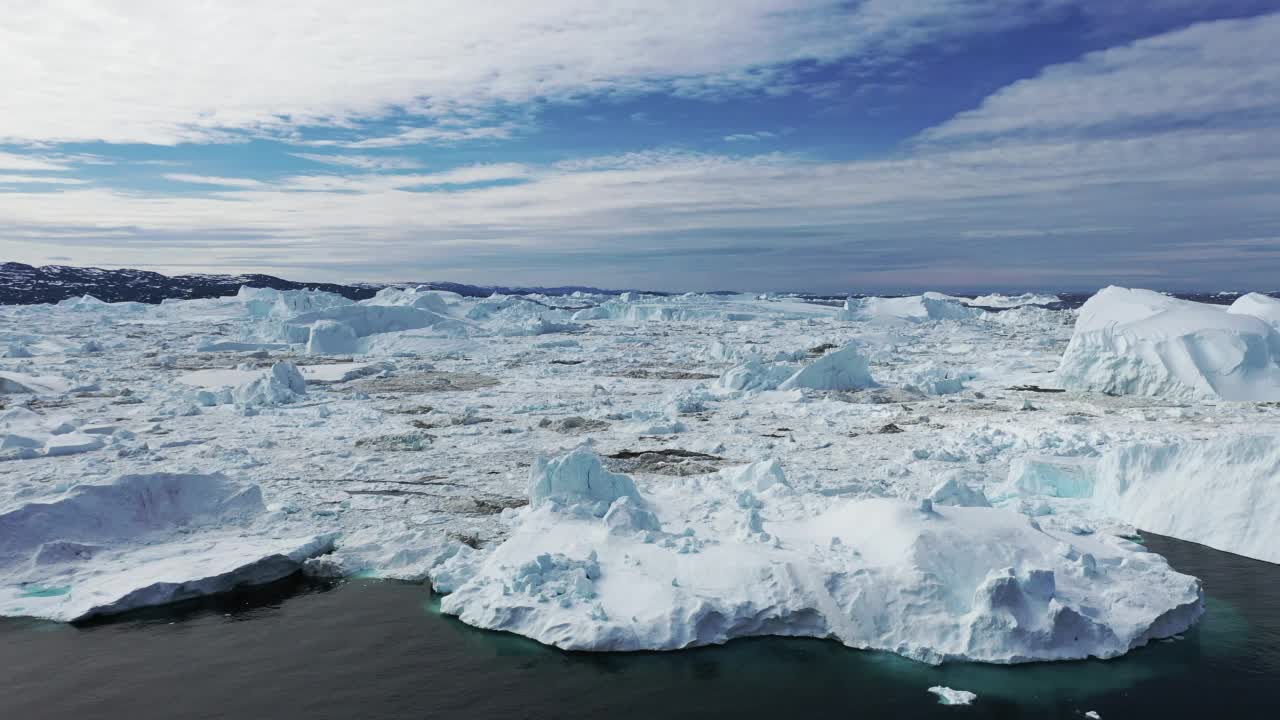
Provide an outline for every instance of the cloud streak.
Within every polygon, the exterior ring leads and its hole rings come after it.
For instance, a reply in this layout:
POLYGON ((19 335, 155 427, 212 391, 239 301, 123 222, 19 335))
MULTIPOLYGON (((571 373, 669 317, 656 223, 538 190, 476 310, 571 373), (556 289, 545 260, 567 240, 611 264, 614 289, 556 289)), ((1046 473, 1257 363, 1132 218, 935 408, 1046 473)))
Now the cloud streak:
POLYGON ((658 92, 705 99, 752 92, 788 92, 797 89, 788 64, 858 57, 882 63, 917 47, 1030 23, 1077 3, 1066 0, 861 0, 737 0, 729 4, 678 0, 499 0, 461 5, 447 0, 389 0, 357 9, 348 0, 266 3, 244 0, 197 3, 151 0, 64 0, 54 3, 11 3, 0 26, 0 67, 6 68, 6 88, 0 95, 0 143, 93 141, 162 144, 229 141, 251 136, 308 142, 298 132, 307 127, 352 128, 371 119, 395 116, 417 119, 387 135, 312 142, 356 149, 510 138, 518 126, 491 120, 495 108, 527 105, 533 101, 574 102, 586 96, 619 97, 658 92))

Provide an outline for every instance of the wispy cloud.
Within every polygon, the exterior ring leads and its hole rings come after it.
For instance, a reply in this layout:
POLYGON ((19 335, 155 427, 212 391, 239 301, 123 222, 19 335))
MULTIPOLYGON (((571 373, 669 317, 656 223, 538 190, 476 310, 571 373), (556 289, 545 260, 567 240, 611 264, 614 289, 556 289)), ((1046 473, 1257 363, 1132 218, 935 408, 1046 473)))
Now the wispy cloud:
POLYGON ((0 185, 23 184, 75 185, 87 184, 85 180, 77 178, 53 175, 29 175, 0 173, 0 185))
POLYGON ((172 182, 191 184, 208 185, 241 188, 252 188, 261 187, 265 184, 257 179, 212 176, 178 173, 168 173, 163 175, 163 178, 172 182))
POLYGON ((166 144, 236 140, 248 135, 299 141, 302 127, 353 128, 365 120, 395 116, 418 118, 392 134, 327 141, 339 147, 363 148, 507 138, 513 128, 485 122, 495 106, 526 106, 535 101, 571 102, 590 95, 620 97, 660 92, 707 99, 744 93, 787 93, 800 88, 788 65, 860 56, 883 63, 914 48, 1031 23, 1058 12, 1072 0, 947 0, 940 2, 903 2, 899 0, 738 0, 729 4, 675 0, 561 0, 459 4, 445 1, 387 0, 366 11, 352 14, 348 0, 310 0, 304 13, 292 5, 241 0, 206 3, 167 3, 162 9, 128 0, 74 0, 8 8, 0 32, 0 66, 9 70, 4 92, 0 94, 0 142, 29 143, 83 141, 166 144), (439 119, 463 119, 458 127, 441 126, 439 119))
POLYGON ((0 152, 0 170, 15 171, 62 171, 70 169, 70 165, 65 161, 45 156, 18 154, 6 152, 0 152))
POLYGON ((1018 132, 1042 134, 1104 129, 1121 130, 1158 123, 1166 125, 1217 116, 1219 125, 1252 122, 1251 112, 1276 112, 1280 89, 1280 14, 1252 19, 1211 22, 1088 55, 1077 61, 1048 67, 1036 77, 1016 83, 987 98, 979 108, 960 114, 925 134, 928 140, 975 139, 1018 132))
MULTIPOLYGON (((374 152, 298 152, 298 156, 330 167, 267 180, 174 173, 168 181, 207 186, 204 192, 113 190, 101 184, 48 191, 17 185, 0 204, 0 256, 37 259, 60 247, 84 262, 157 262, 237 269, 284 267, 337 279, 405 279, 447 276, 495 282, 584 282, 676 288, 708 287, 708 278, 732 277, 738 286, 836 288, 968 278, 1089 283, 1121 276, 1191 284, 1203 281, 1206 261, 1262 283, 1280 270, 1273 242, 1280 225, 1280 84, 1269 67, 1280 64, 1280 15, 1207 23, 1093 53, 1016 82, 889 153, 857 161, 769 151, 772 130, 716 135, 735 146, 700 152, 675 142, 636 152, 598 153, 551 162, 535 151, 514 162, 475 163, 470 148, 453 156, 460 166, 429 173, 374 152)), ((610 44, 601 66, 495 70, 477 80, 471 67, 455 70, 483 87, 480 92, 425 74, 445 92, 421 100, 416 79, 387 75, 388 96, 414 96, 395 116, 437 113, 453 119, 423 129, 397 125, 366 137, 357 112, 388 112, 384 103, 359 94, 313 116, 338 127, 322 141, 298 141, 329 148, 413 144, 440 132, 476 138, 508 121, 484 107, 490 97, 577 97, 583 91, 634 93, 660 82, 667 92, 774 87, 786 73, 751 69, 760 57, 826 57, 851 50, 826 32, 833 6, 804 6, 827 22, 799 21, 811 30, 790 49, 758 49, 767 32, 748 19, 782 5, 743 0, 747 20, 700 3, 694 11, 728 23, 725 46, 693 52, 686 65, 699 71, 672 77, 665 52, 646 52, 644 67, 613 59, 610 44)), ((907 2, 857 4, 858 16, 883 47, 902 47, 936 35, 942 7, 970 23, 1001 3, 931 3, 928 13, 907 2), (880 26, 868 19, 877 7, 885 13, 880 26)), ((275 127, 248 104, 243 111, 192 124, 176 115, 133 127, 170 138, 175 128, 275 127)), ((12 169, 12 177, 65 177, 68 163, 48 156, 49 168, 12 169)), ((499 30, 538 49, 500 51, 505 60, 550 51, 501 21, 499 30)), ((607 11, 583 5, 587 28, 605 28, 607 11)), ((575 38, 591 43, 572 28, 547 43, 564 48, 575 38)), ((306 86, 295 99, 305 107, 314 100, 306 86)), ((607 40, 627 47, 632 35, 607 40)), ((526 127, 514 122, 495 137, 526 127)))
POLYGON ((776 133, 769 131, 758 131, 754 132, 732 134, 722 137, 725 142, 757 142, 774 138, 776 137, 776 133))
POLYGON ((412 158, 363 155, 349 155, 306 153, 292 153, 295 157, 319 163, 372 171, 393 171, 417 169, 421 167, 420 163, 412 158))

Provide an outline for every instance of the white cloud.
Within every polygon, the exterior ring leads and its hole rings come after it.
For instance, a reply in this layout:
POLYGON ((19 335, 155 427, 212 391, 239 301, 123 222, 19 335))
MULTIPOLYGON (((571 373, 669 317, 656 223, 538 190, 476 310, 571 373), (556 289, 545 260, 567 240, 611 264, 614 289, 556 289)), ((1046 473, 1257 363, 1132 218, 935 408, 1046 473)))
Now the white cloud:
POLYGON ((255 179, 212 176, 178 173, 168 173, 163 175, 163 178, 172 182, 242 188, 252 188, 261 186, 265 183, 255 179))
POLYGON ((7 170, 28 172, 29 171, 62 171, 70 169, 69 165, 65 162, 57 159, 35 155, 29 155, 0 152, 0 170, 7 170))
POLYGON ((419 174, 298 175, 285 178, 271 185, 273 190, 291 192, 315 192, 372 194, 418 188, 427 188, 458 185, 462 186, 528 178, 530 174, 529 167, 516 163, 500 163, 459 167, 437 173, 419 174))
MULTIPOLYGON (((1150 121, 1121 133, 1084 133, 1079 130, 1131 118, 1145 103, 1123 104, 1100 122, 1069 88, 1081 81, 1100 97, 1122 97, 1107 84, 1132 90, 1144 72, 1204 88, 1229 88, 1247 63, 1240 59, 1203 63, 1218 79, 1184 68, 1183 57, 1235 58, 1231 42, 1250 37, 1264 62, 1280 43, 1263 41, 1275 30, 1275 17, 1237 23, 1212 23, 1130 44, 1069 63, 992 95, 980 110, 945 123, 896 157, 838 163, 778 152, 746 156, 661 149, 535 165, 501 163, 414 174, 363 173, 298 175, 267 184, 247 179, 215 194, 149 195, 90 187, 54 193, 8 192, 0 206, 0 256, 39 259, 58 246, 89 262, 187 264, 238 270, 265 269, 338 279, 422 279, 435 277, 496 282, 585 282, 677 288, 706 286, 697 279, 735 277, 734 286, 774 286, 867 277, 920 284, 947 273, 1037 281, 1105 277, 1109 272, 1157 278, 1176 265, 1187 278, 1205 278, 1196 257, 1224 263, 1261 250, 1251 245, 1213 253, 1203 244, 1217 238, 1272 238, 1280 192, 1280 97, 1261 79, 1256 97, 1242 101, 1223 89, 1224 106, 1254 110, 1252 122, 1185 123, 1200 113, 1200 98, 1172 86, 1150 121), (1042 113, 1038 133, 1027 133, 1025 114, 1042 113), (109 245, 94 237, 115 232, 109 245)), ((1274 275, 1275 266, 1258 261, 1237 272, 1274 275)))
POLYGON ((800 60, 826 61, 852 55, 883 59, 941 38, 1016 26, 1071 0, 867 0, 853 5, 843 0, 738 0, 720 3, 679 0, 501 0, 462 4, 446 0, 389 0, 357 9, 347 0, 310 0, 304 4, 239 0, 194 3, 152 0, 65 0, 61 2, 8 3, 0 29, 0 64, 7 78, 0 99, 0 142, 106 141, 163 144, 230 140, 245 132, 296 140, 299 126, 316 125, 349 129, 360 120, 393 116, 461 120, 461 124, 401 128, 388 136, 326 141, 335 146, 363 148, 509 137, 512 127, 474 120, 490 118, 494 107, 521 105, 535 99, 570 101, 592 93, 614 95, 658 91, 700 96, 749 91, 787 91, 791 80, 779 65, 800 60))
POLYGON ((505 123, 497 125, 479 125, 471 127, 405 127, 391 135, 381 135, 353 140, 323 140, 300 142, 296 144, 320 147, 335 147, 358 150, 369 150, 421 144, 451 145, 467 142, 507 140, 516 134, 518 127, 515 123, 505 123))
POLYGON ((25 184, 81 185, 87 182, 81 179, 54 175, 36 175, 6 174, 0 173, 0 185, 25 184))
POLYGON ((731 134, 723 137, 723 140, 727 142, 756 142, 769 139, 776 137, 775 133, 768 131, 755 131, 757 132, 731 134))
POLYGON ((1012 84, 986 99, 978 109, 963 113, 925 134, 927 140, 948 140, 1021 132, 1047 133, 1129 125, 1136 123, 1194 121, 1207 117, 1263 111, 1275 112, 1280 104, 1280 14, 1251 19, 1210 22, 1088 55, 1077 61, 1049 67, 1036 77, 1012 84))
POLYGON ((319 163, 373 171, 393 171, 419 169, 421 164, 411 158, 363 155, 349 155, 306 153, 294 153, 295 157, 319 163))

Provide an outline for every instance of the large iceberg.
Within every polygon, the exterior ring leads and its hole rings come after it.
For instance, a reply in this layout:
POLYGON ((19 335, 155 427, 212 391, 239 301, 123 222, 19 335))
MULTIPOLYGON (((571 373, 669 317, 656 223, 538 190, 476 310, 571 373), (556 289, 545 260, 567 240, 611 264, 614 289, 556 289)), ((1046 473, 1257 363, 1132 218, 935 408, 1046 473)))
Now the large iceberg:
POLYGON ((789 390, 806 389, 824 391, 848 391, 876 387, 876 383, 870 375, 867 359, 855 342, 848 344, 805 365, 801 365, 788 360, 766 362, 758 357, 750 356, 746 361, 724 371, 716 383, 725 390, 749 391, 789 390))
MULTIPOLYGON (((441 609, 475 626, 517 633, 568 650, 619 651, 666 650, 721 643, 737 637, 776 635, 834 638, 851 647, 885 650, 930 663, 961 660, 1007 663, 1114 656, 1189 627, 1203 610, 1199 581, 1173 571, 1163 559, 1127 541, 1101 535, 1079 536, 1042 528, 1026 516, 986 507, 944 507, 886 499, 836 499, 795 493, 783 481, 746 489, 728 473, 663 483, 647 497, 636 497, 629 484, 610 479, 599 492, 575 493, 587 506, 581 510, 571 502, 537 504, 516 514, 510 538, 494 549, 467 559, 465 578, 453 571, 441 609), (617 514, 633 520, 638 505, 653 515, 644 522, 610 521, 617 514), (602 519, 598 504, 615 497, 602 519)), ((594 487, 595 465, 576 454, 556 461, 557 486, 594 487)), ((543 488, 550 464, 535 466, 531 487, 543 488)))
POLYGON ((1173 298, 1152 291, 1107 287, 1088 300, 1080 310, 1074 332, 1056 375, 1064 388, 1127 395, 1161 396, 1177 399, 1217 399, 1241 401, 1280 400, 1280 333, 1259 317, 1239 311, 1228 312, 1226 308, 1173 298))
POLYGON ((778 386, 782 390, 806 388, 807 389, 831 391, 846 391, 872 387, 876 385, 869 372, 867 359, 855 344, 849 343, 843 347, 827 354, 797 371, 778 386))
MULTIPOLYGON (((288 319, 281 329, 285 341, 303 343, 309 341, 312 326, 320 322, 339 323, 348 327, 355 336, 360 337, 384 333, 427 328, 448 329, 460 329, 465 326, 459 321, 429 310, 407 305, 344 305, 299 314, 288 319)), ((331 326, 326 325, 326 332, 332 332, 331 326)))
POLYGON ((928 292, 918 296, 886 298, 882 297, 871 297, 846 300, 843 308, 836 313, 836 319, 845 321, 916 322, 971 319, 981 315, 983 311, 964 305, 958 298, 934 292, 928 292))

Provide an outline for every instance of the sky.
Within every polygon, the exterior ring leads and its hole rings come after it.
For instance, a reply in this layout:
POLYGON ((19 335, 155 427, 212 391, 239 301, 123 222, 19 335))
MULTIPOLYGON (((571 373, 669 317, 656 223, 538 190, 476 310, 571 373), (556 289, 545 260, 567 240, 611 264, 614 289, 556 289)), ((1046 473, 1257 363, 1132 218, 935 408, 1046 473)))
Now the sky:
POLYGON ((489 284, 696 290, 735 289, 814 292, 1092 290, 1112 283, 1169 290, 1280 289, 1280 0, 558 0, 485 2, 305 0, 178 2, 167 0, 0 0, 0 260, 189 272, 261 272, 314 281, 449 281, 489 284))

